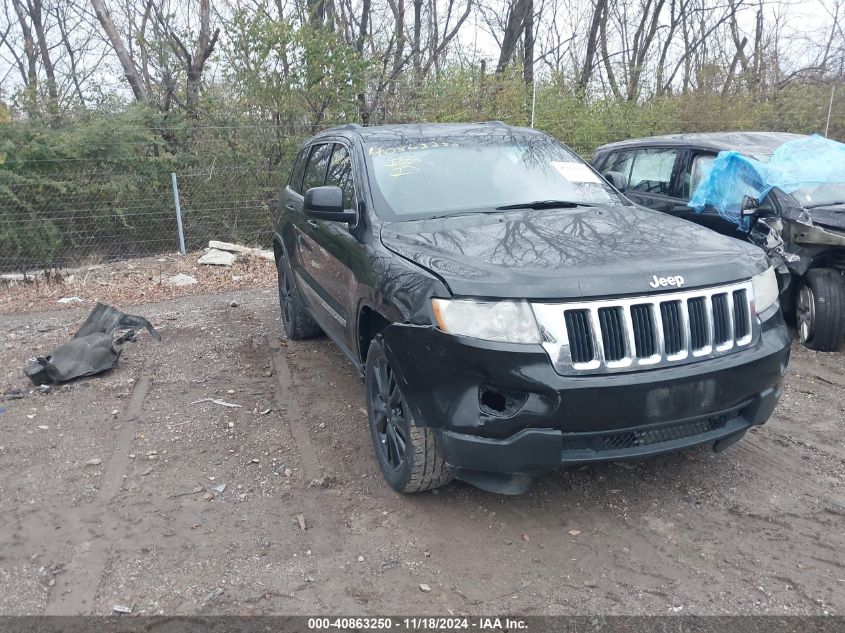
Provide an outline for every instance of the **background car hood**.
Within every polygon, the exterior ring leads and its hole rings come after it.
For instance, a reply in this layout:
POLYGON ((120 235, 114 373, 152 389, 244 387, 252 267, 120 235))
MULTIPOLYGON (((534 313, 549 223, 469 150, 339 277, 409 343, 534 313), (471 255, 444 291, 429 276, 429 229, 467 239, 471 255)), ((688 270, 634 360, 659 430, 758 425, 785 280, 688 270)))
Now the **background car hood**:
POLYGON ((768 262, 762 250, 683 220, 637 206, 615 206, 543 210, 522 210, 489 214, 477 213, 437 219, 385 223, 381 230, 381 240, 388 249, 430 271, 442 279, 454 295, 525 298, 574 298, 655 293, 649 285, 654 274, 659 277, 683 275, 686 289, 746 279, 766 269, 768 262))
POLYGON ((820 207, 816 207, 807 210, 813 222, 820 225, 840 231, 845 230, 845 205, 836 205, 838 206, 820 207))

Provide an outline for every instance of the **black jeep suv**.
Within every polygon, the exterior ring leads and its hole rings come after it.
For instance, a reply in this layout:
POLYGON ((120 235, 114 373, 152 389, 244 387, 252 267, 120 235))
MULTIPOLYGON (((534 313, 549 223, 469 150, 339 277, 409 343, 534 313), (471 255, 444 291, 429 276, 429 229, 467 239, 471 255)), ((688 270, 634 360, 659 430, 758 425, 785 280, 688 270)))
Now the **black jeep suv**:
POLYGON ((776 280, 763 251, 688 222, 631 204, 567 147, 540 132, 495 123, 332 128, 312 138, 301 149, 282 195, 274 240, 284 327, 292 340, 328 333, 363 376, 374 451, 385 478, 397 491, 414 492, 434 488, 456 477, 488 490, 513 493, 525 490, 534 477, 563 465, 646 456, 709 442, 719 451, 741 438, 749 426, 763 424, 775 409, 789 357, 789 335, 780 313, 776 280))

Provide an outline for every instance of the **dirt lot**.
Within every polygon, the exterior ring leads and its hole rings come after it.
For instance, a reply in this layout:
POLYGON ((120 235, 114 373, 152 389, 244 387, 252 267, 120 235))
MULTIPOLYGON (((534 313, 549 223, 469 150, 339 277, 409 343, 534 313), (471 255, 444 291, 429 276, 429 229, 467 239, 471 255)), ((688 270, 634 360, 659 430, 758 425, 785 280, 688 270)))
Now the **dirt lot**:
MULTIPOLYGON (((845 356, 795 349, 786 392, 774 419, 720 456, 706 449, 644 461, 577 468, 546 477, 528 494, 516 498, 491 495, 457 482, 434 494, 402 497, 383 484, 371 453, 360 384, 352 368, 329 341, 287 342, 280 327, 275 290, 255 289, 170 299, 127 310, 150 318, 163 333, 162 344, 145 335, 125 351, 117 371, 1 404, 7 410, 0 415, 0 614, 107 614, 119 603, 138 613, 321 614, 433 613, 606 614, 845 614, 845 356), (207 397, 242 405, 236 409, 199 401, 207 397)), ((47 351, 70 336, 92 306, 0 316, 0 389, 27 385, 20 369, 27 357, 47 351)))

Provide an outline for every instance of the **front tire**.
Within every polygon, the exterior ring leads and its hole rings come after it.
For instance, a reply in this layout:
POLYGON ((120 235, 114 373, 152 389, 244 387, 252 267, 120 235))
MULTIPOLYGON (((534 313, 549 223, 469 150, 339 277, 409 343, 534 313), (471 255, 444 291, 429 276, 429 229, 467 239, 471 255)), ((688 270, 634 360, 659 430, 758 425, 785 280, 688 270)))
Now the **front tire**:
POLYGON ((291 270, 283 254, 277 260, 277 272, 280 307, 282 319, 287 337, 292 340, 301 340, 316 337, 323 332, 307 311, 300 298, 293 282, 291 270))
POLYGON ((452 478, 445 462, 438 452, 435 432, 430 428, 417 426, 401 392, 395 375, 385 355, 381 337, 377 336, 370 344, 366 361, 365 387, 370 431, 377 461, 384 478, 392 488, 402 493, 415 493, 440 487, 450 482, 452 478))
POLYGON ((796 305, 796 322, 799 338, 804 345, 810 349, 829 352, 838 350, 845 339, 845 280, 840 273, 832 269, 811 269, 805 276, 797 292, 796 305))

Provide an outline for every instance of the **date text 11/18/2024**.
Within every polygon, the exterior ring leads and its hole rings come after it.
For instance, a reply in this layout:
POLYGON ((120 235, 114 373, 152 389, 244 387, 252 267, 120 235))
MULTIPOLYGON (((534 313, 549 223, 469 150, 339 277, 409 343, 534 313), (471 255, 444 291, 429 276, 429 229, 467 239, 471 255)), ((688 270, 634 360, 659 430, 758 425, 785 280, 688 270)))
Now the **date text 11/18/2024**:
POLYGON ((493 630, 508 631, 523 630, 527 631, 528 625, 526 621, 518 618, 482 617, 471 618, 461 617, 408 617, 402 618, 380 617, 323 617, 321 618, 308 618, 308 630, 391 630, 389 629, 412 631, 424 630, 431 631, 474 630, 493 630))

